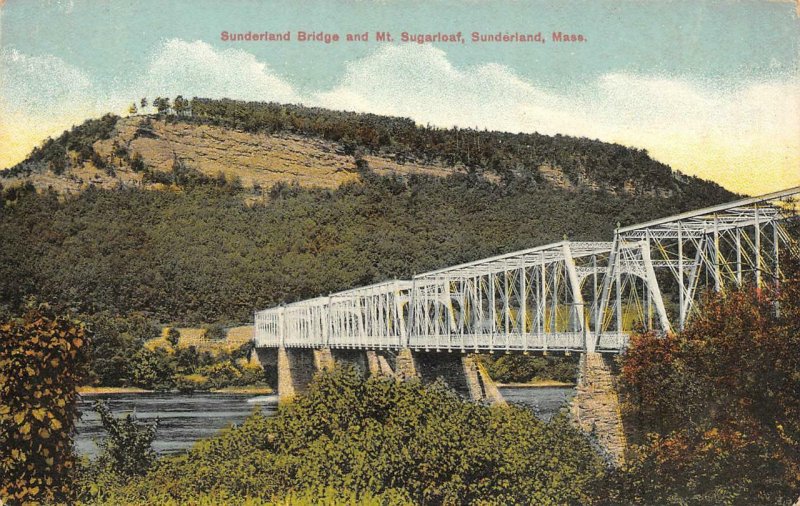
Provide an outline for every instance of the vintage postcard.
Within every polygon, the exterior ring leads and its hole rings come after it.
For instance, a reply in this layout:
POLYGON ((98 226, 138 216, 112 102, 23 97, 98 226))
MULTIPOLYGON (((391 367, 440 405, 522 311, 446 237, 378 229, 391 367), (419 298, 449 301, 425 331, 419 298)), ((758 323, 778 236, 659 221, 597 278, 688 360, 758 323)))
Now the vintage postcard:
POLYGON ((800 492, 800 5, 797 1, 719 0, 661 2, 645 0, 236 0, 0 0, 0 504, 599 504, 797 505, 800 492))

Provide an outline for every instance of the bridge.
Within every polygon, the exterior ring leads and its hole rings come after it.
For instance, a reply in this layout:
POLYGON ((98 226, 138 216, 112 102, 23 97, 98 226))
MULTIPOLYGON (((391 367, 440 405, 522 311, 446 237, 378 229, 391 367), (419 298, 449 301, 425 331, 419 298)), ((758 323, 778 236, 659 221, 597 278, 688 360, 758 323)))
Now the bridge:
POLYGON ((616 229, 610 241, 580 242, 567 240, 415 275, 409 280, 391 280, 256 312, 254 340, 260 363, 269 371, 276 371, 278 395, 285 400, 306 389, 315 371, 332 367, 337 362, 348 362, 366 374, 432 380, 442 377, 451 388, 473 400, 503 403, 503 398, 475 354, 482 353, 580 352, 578 388, 571 402, 571 417, 581 429, 595 434, 612 462, 622 464, 626 445, 613 374, 612 356, 624 350, 633 331, 650 331, 666 334, 683 329, 697 313, 701 294, 708 291, 724 292, 747 284, 755 287, 778 286, 782 279, 781 258, 784 250, 799 254, 791 223, 797 216, 800 187, 793 188, 616 229))
POLYGON ((412 279, 388 281, 263 310, 255 314, 255 345, 261 347, 480 352, 542 352, 553 351, 618 353, 625 348, 631 332, 645 330, 667 333, 682 329, 696 312, 700 294, 707 290, 722 292, 747 284, 760 287, 781 282, 780 258, 782 250, 798 251, 797 242, 786 225, 796 216, 800 186, 781 191, 616 229, 609 242, 558 242, 415 275, 412 279))

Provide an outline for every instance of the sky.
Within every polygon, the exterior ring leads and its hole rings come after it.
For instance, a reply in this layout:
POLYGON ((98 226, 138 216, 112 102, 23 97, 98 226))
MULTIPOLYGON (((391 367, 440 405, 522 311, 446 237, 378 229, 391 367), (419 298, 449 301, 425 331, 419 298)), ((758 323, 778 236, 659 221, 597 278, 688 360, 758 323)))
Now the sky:
POLYGON ((0 169, 16 164, 47 136, 54 136, 87 118, 110 112, 121 114, 137 98, 179 95, 283 102, 410 117, 421 124, 582 136, 647 149, 651 156, 683 172, 713 180, 734 191, 755 195, 800 184, 800 3, 765 1, 546 0, 532 1, 464 0, 460 1, 254 0, 215 1, 203 0, 0 0, 0 169), (472 43, 471 32, 543 34, 544 43, 472 43), (299 42, 297 31, 369 34, 368 42, 299 42), (221 41, 221 32, 292 32, 289 42, 221 41), (402 43, 399 36, 403 33, 463 33, 464 43, 402 43), (553 31, 583 35, 585 42, 552 42, 553 31), (375 31, 391 32, 394 42, 376 42, 375 31))

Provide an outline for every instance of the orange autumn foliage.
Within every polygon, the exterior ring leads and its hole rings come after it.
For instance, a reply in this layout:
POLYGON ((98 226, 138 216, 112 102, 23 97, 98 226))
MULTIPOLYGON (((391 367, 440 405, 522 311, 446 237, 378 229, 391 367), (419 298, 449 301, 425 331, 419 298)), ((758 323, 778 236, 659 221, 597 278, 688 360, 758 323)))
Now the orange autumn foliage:
POLYGON ((641 504, 683 504, 687 499, 693 504, 778 504, 796 498, 800 491, 800 260, 788 257, 781 259, 784 279, 779 288, 770 284, 758 290, 754 287, 708 296, 686 329, 678 334, 662 337, 651 334, 634 336, 621 364, 621 384, 625 399, 625 415, 635 443, 626 473, 620 475, 616 502, 641 504))

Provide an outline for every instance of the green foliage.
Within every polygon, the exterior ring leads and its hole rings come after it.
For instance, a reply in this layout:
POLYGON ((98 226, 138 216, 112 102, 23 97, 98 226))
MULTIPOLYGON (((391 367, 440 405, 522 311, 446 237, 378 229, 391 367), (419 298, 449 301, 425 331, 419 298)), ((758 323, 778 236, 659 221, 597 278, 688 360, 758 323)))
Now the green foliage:
MULTIPOLYGON (((97 162, 99 158, 93 147, 94 142, 110 138, 119 116, 107 114, 98 119, 91 119, 78 126, 73 127, 70 131, 65 131, 56 139, 49 138, 33 150, 26 160, 6 170, 0 172, 0 176, 9 177, 24 174, 29 174, 34 170, 46 169, 58 174, 62 173, 71 165, 67 152, 73 152, 77 154, 77 159, 79 163, 91 160, 97 162)), ((99 163, 105 165, 104 161, 99 163)))
POLYGON ((238 175, 231 175, 219 172, 216 177, 211 177, 188 165, 178 157, 174 158, 171 171, 167 172, 148 169, 137 152, 134 156, 130 161, 132 170, 143 173, 143 181, 147 183, 156 183, 164 185, 172 185, 186 189, 204 186, 217 189, 221 193, 235 195, 243 191, 241 180, 238 175))
POLYGON ((260 367, 248 365, 244 359, 248 358, 253 343, 246 343, 231 352, 220 350, 199 352, 195 346, 183 347, 156 347, 152 349, 141 347, 130 351, 123 366, 125 373, 130 375, 122 380, 123 386, 133 386, 146 389, 165 390, 177 389, 184 392, 190 392, 199 390, 222 389, 228 387, 257 385, 265 386, 264 370, 260 367))
POLYGON ((99 443, 101 452, 96 465, 100 468, 108 471, 122 478, 126 478, 145 474, 155 462, 156 454, 151 445, 155 438, 158 425, 158 420, 153 424, 144 424, 137 422, 134 415, 129 413, 122 418, 115 418, 107 406, 102 402, 97 401, 92 408, 100 415, 103 427, 108 435, 99 443))
POLYGON ((168 330, 166 338, 167 342, 175 349, 177 349, 179 343, 180 337, 180 333, 177 329, 173 327, 168 330))
POLYGON ((176 372, 176 366, 175 361, 172 355, 162 348, 157 348, 150 350, 145 348, 139 350, 130 358, 132 371, 132 385, 140 388, 160 390, 169 390, 175 387, 175 381, 174 376, 176 372))
POLYGON ((179 392, 186 393, 191 393, 197 391, 205 391, 211 388, 208 378, 202 375, 194 373, 190 373, 188 374, 179 374, 174 377, 175 387, 179 392))
POLYGON ((81 364, 85 357, 86 344, 90 336, 82 324, 64 317, 51 315, 46 308, 29 310, 21 319, 0 322, 0 448, 0 501, 14 504, 65 501, 70 497, 72 478, 75 462, 72 447, 76 415, 77 386, 81 384, 81 364))
POLYGON ((21 192, 0 216, 0 303, 16 310, 30 294, 77 309, 81 313, 141 314, 156 320, 183 323, 251 321, 253 310, 392 278, 408 278, 411 274, 558 240, 565 234, 576 240, 608 239, 616 222, 626 224, 681 211, 696 204, 692 201, 643 196, 633 200, 598 192, 580 192, 521 185, 503 188, 468 176, 399 178, 370 175, 363 181, 345 185, 334 191, 275 185, 267 202, 249 206, 225 189, 212 186, 190 187, 181 192, 158 192, 135 189, 89 190, 62 202, 52 195, 21 192))
POLYGON ((584 436, 560 418, 548 424, 539 420, 529 411, 516 407, 488 407, 464 401, 440 384, 425 387, 416 381, 402 382, 379 378, 363 379, 350 367, 317 376, 307 394, 280 406, 277 414, 269 419, 256 412, 238 428, 232 428, 215 438, 199 442, 188 454, 163 459, 149 474, 126 485, 104 490, 105 497, 136 503, 167 504, 171 501, 192 502, 209 494, 220 497, 256 498, 281 504, 355 503, 392 504, 585 504, 591 501, 592 493, 604 475, 604 464, 584 436))
POLYGON ((133 314, 126 317, 112 316, 109 312, 105 311, 83 318, 91 328, 95 336, 88 349, 90 369, 88 379, 91 384, 116 387, 131 386, 131 380, 134 376, 135 367, 132 358, 140 352, 145 342, 159 334, 158 327, 141 314, 133 314))
MULTIPOLYGON (((108 435, 99 442, 100 453, 98 457, 90 462, 83 461, 78 470, 76 485, 78 500, 93 502, 100 495, 101 491, 121 486, 133 477, 144 475, 156 463, 156 454, 152 447, 156 434, 158 423, 146 424, 136 422, 135 415, 129 414, 121 418, 115 418, 105 403, 99 401, 94 403, 93 409, 100 415, 102 425, 108 435)), ((109 501, 110 504, 132 504, 126 501, 109 501)))
POLYGON ((623 361, 622 380, 627 399, 626 417, 630 425, 639 429, 639 445, 627 470, 618 477, 617 500, 624 503, 658 504, 791 504, 800 494, 800 336, 800 264, 797 259, 786 257, 781 264, 787 278, 779 292, 751 288, 710 298, 686 330, 678 335, 662 338, 644 334, 635 338, 623 361))
POLYGON ((157 110, 158 114, 165 114, 169 112, 171 108, 170 99, 165 97, 157 97, 153 100, 152 104, 157 110))
POLYGON ((577 372, 578 356, 546 356, 510 354, 496 356, 490 355, 481 355, 481 360, 486 364, 487 370, 492 379, 501 383, 526 383, 535 380, 551 380, 563 382, 575 382, 577 378, 577 372))
POLYGON ((210 340, 215 341, 223 341, 226 337, 226 330, 222 325, 218 324, 205 325, 205 337, 210 340))
POLYGON ((242 372, 230 362, 217 362, 215 364, 203 367, 198 370, 198 373, 206 378, 211 388, 217 389, 232 385, 238 384, 238 380, 242 377, 242 372))
POLYGON ((198 369, 201 359, 201 355, 195 346, 191 345, 187 347, 177 347, 173 346, 175 353, 175 368, 177 373, 182 374, 192 374, 198 369))
POLYGON ((178 116, 182 116, 190 113, 190 105, 191 105, 189 100, 185 99, 179 94, 173 101, 173 108, 175 112, 178 116))

